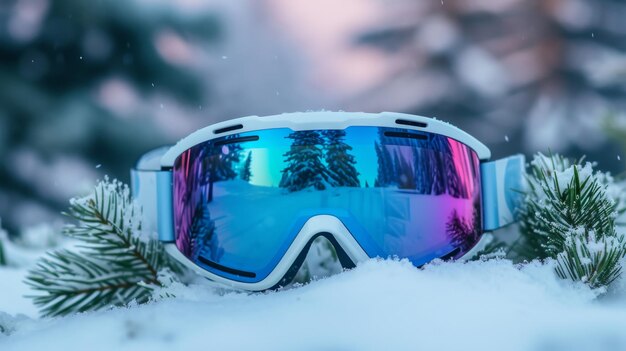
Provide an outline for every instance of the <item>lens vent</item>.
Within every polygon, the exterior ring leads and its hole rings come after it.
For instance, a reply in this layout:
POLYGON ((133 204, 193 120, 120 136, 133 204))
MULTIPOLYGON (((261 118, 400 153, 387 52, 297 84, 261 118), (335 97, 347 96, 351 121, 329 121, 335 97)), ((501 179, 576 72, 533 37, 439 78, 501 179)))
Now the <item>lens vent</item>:
POLYGON ((255 141, 259 140, 259 136, 248 136, 233 138, 228 138, 228 135, 227 138, 229 139, 224 139, 216 141, 214 144, 217 146, 246 142, 255 141))
POLYGON ((213 133, 216 134, 220 134, 231 131, 238 130, 243 128, 243 126, 242 124, 239 124, 235 125, 229 126, 214 130, 213 133))
POLYGON ((395 120, 396 124, 405 125, 407 125, 421 128, 425 128, 429 125, 426 124, 428 123, 415 121, 400 119, 395 120))

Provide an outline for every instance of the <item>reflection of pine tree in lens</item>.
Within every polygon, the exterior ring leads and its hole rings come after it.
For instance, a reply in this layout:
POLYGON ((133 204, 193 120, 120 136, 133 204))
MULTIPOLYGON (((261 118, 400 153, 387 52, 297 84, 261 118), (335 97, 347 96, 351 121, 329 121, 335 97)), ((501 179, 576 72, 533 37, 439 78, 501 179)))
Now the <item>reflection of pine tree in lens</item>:
POLYGON ((374 144, 375 150, 377 157, 377 165, 378 163, 377 171, 377 175, 374 182, 374 186, 377 187, 383 187, 385 182, 384 177, 384 161, 382 151, 382 146, 377 142, 374 144))
POLYGON ((213 202, 213 195, 214 183, 220 180, 219 173, 221 159, 219 155, 208 154, 202 162, 205 166, 203 167, 206 171, 205 175, 208 175, 208 189, 206 192, 206 198, 208 202, 213 202))
POLYGON ((219 251, 217 243, 217 236, 215 232, 215 223, 211 218, 208 203, 203 201, 197 205, 194 214, 188 237, 188 245, 184 247, 187 248, 185 254, 193 260, 196 260, 197 258, 205 248, 209 248, 211 253, 211 259, 214 260, 219 259, 219 251))
POLYGON ((333 187, 357 187, 361 184, 358 179, 359 174, 355 167, 356 161, 353 155, 349 154, 353 147, 346 144, 344 140, 346 133, 342 130, 327 130, 322 133, 326 140, 325 152, 326 151, 325 159, 327 166, 329 181, 333 187))
POLYGON ((194 148, 187 151, 181 155, 175 168, 182 171, 176 173, 176 178, 174 184, 176 188, 175 194, 179 194, 180 198, 175 200, 179 206, 176 210, 175 223, 176 233, 183 233, 176 238, 177 246, 187 255, 191 253, 189 249, 191 245, 189 234, 191 228, 193 224, 194 215, 196 210, 194 206, 199 201, 206 198, 207 194, 203 192, 208 184, 208 178, 206 170, 206 159, 204 156, 207 150, 203 149, 194 148))
POLYGON ((196 176, 194 177, 187 177, 186 180, 189 184, 187 184, 187 189, 195 189, 192 183, 197 180, 198 183, 198 187, 203 194, 205 199, 209 202, 211 202, 213 197, 213 183, 215 179, 214 175, 215 171, 218 167, 219 158, 213 157, 213 147, 211 143, 204 143, 199 149, 198 153, 192 156, 196 160, 193 171, 196 176))
MULTIPOLYGON (((190 177, 186 177, 185 181, 187 182, 187 189, 193 189, 197 188, 194 186, 197 181, 198 187, 205 190, 210 181, 210 171, 211 167, 210 162, 211 161, 210 154, 211 148, 206 146, 199 149, 196 154, 192 153, 193 156, 188 156, 196 160, 200 160, 193 163, 193 174, 196 176, 190 177)), ((185 195, 188 195, 188 191, 185 195)))
POLYGON ((414 157, 415 179, 416 183, 416 189, 418 193, 423 194, 430 194, 432 187, 432 180, 430 171, 430 167, 428 155, 433 150, 431 150, 421 148, 416 150, 413 155, 414 157))
MULTIPOLYGON (((378 171, 375 186, 383 187, 396 185, 401 189, 412 189, 421 194, 441 195, 447 193, 457 198, 470 196, 463 192, 456 166, 452 157, 452 153, 449 138, 438 135, 430 135, 424 139, 385 136, 382 127, 379 131, 379 142, 374 143, 378 162, 378 171), (410 149, 410 157, 403 156, 403 148, 410 149)), ((406 130, 389 128, 385 130, 406 132, 406 130)))
POLYGON ((234 134, 210 143, 206 143, 202 148, 201 154, 203 155, 202 161, 203 165, 203 176, 207 178, 208 187, 206 199, 210 203, 213 199, 213 188, 215 182, 227 180, 231 180, 237 177, 237 173, 234 169, 234 165, 239 163, 243 149, 239 143, 225 144, 219 141, 239 138, 240 134, 234 134))
POLYGON ((432 187, 432 194, 439 195, 446 193, 445 168, 444 154, 450 154, 449 146, 447 142, 447 138, 439 136, 432 137, 430 146, 432 150, 430 154, 430 162, 433 182, 432 187))
POLYGON ((444 171, 444 156, 440 151, 424 148, 420 148, 414 154, 414 162, 416 187, 419 193, 424 194, 440 195, 445 193, 446 189, 446 183, 444 171))
POLYGON ((176 241, 177 246, 184 255, 192 259, 197 259, 204 249, 211 248, 211 259, 218 259, 223 254, 223 250, 219 249, 215 232, 215 225, 210 215, 209 206, 212 196, 212 185, 211 170, 216 169, 221 161, 220 157, 214 157, 213 147, 208 144, 193 148, 181 155, 176 166, 178 176, 174 183, 177 188, 175 192, 181 196, 176 200, 180 207, 176 209, 176 220, 175 227, 178 234, 176 241))
POLYGON ((393 167, 393 171, 392 175, 394 180, 395 185, 396 183, 397 185, 400 178, 400 175, 402 171, 400 167, 400 158, 399 153, 397 147, 393 147, 393 153, 392 151, 393 156, 392 161, 393 167))
MULTIPOLYGON (((213 155, 219 157, 219 160, 216 164, 217 166, 215 170, 215 181, 231 180, 236 178, 237 174, 234 169, 234 165, 238 164, 241 158, 241 154, 243 150, 242 146, 238 143, 226 144, 215 143, 213 151, 213 155)), ((234 134, 223 138, 227 141, 233 139, 239 138, 240 134, 234 134)))
POLYGON ((445 185, 443 177, 443 161, 439 152, 435 151, 428 152, 429 158, 429 169, 431 173, 432 187, 430 193, 434 195, 440 195, 445 193, 445 185))
POLYGON ((252 156, 252 152, 250 151, 247 156, 245 160, 243 168, 240 176, 242 180, 247 181, 249 182, 252 176, 251 168, 252 156))
POLYGON ((317 190, 325 190, 328 179, 327 169, 322 162, 323 153, 321 146, 325 143, 318 131, 296 131, 286 137, 293 140, 289 151, 283 155, 288 166, 282 171, 283 175, 279 186, 285 188, 291 192, 305 189, 313 187, 317 190))
POLYGON ((453 158, 451 154, 444 155, 445 167, 445 177, 447 192, 452 196, 456 198, 467 198, 468 194, 464 190, 460 182, 459 176, 456 168, 454 162, 453 158))
POLYGON ((446 225, 446 232, 455 247, 459 248, 464 254, 471 249, 479 240, 481 233, 482 226, 480 207, 476 201, 473 207, 472 218, 467 219, 459 215, 458 211, 455 209, 452 213, 446 225))
POLYGON ((381 143, 375 143, 375 147, 378 160, 378 173, 375 182, 375 187, 384 187, 394 185, 396 180, 394 163, 390 152, 388 146, 381 143))
MULTIPOLYGON (((394 161, 396 170, 397 184, 400 189, 416 189, 416 184, 414 170, 410 163, 401 155, 397 149, 396 150, 394 156, 394 161)), ((414 149, 410 150, 413 151, 414 149)))

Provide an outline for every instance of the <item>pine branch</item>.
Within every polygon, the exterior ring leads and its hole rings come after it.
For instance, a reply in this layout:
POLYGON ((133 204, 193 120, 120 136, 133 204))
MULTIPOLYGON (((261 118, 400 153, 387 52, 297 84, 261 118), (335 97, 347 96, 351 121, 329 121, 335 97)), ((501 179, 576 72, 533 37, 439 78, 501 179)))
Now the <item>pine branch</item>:
POLYGON ((557 263, 556 272, 560 277, 583 282, 593 288, 607 286, 617 279, 621 273, 620 261, 626 254, 626 244, 623 234, 618 233, 617 216, 624 211, 624 193, 622 189, 614 195, 607 192, 613 181, 609 175, 594 171, 591 163, 572 162, 558 155, 548 157, 538 154, 531 165, 531 171, 528 177, 529 191, 526 197, 526 204, 521 213, 521 244, 516 248, 520 258, 530 260, 537 258, 555 258, 557 263))
POLYGON ((123 306, 132 301, 143 303, 150 299, 152 287, 161 286, 158 276, 159 271, 166 268, 180 274, 183 269, 164 252, 160 242, 142 236, 140 212, 130 196, 128 187, 116 181, 110 182, 106 179, 96 186, 94 193, 85 198, 71 201, 68 215, 78 221, 78 225, 67 225, 63 233, 80 241, 79 252, 63 250, 50 253, 39 261, 35 269, 29 272, 26 281, 32 288, 44 294, 31 296, 44 316, 58 316, 78 312, 97 310, 111 306, 123 306))
POLYGON ((508 245, 494 237, 492 234, 486 233, 485 236, 488 241, 486 245, 478 252, 468 259, 468 261, 483 261, 496 258, 502 258, 506 257, 509 249, 508 245))
POLYGON ((622 269, 619 261, 626 256, 626 246, 624 243, 624 236, 618 237, 605 237, 600 242, 588 241, 584 241, 579 238, 569 238, 565 246, 565 250, 557 255, 557 264, 556 271, 558 276, 564 279, 570 279, 576 281, 581 281, 593 288, 597 288, 610 285, 613 282, 620 276, 622 269))

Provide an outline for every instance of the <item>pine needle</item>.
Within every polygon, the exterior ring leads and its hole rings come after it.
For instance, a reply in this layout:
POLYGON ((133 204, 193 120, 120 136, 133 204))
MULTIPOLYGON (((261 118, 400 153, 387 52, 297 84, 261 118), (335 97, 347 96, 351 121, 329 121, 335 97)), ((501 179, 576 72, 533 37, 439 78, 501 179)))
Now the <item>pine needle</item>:
POLYGON ((608 175, 593 171, 593 165, 589 163, 573 162, 558 155, 547 157, 539 153, 531 165, 531 171, 528 176, 529 192, 527 193, 525 206, 521 213, 521 244, 515 248, 519 257, 526 260, 552 258, 557 262, 556 272, 559 277, 582 282, 593 288, 608 286, 620 276, 621 272, 620 260, 626 255, 626 241, 623 234, 618 232, 617 215, 624 212, 623 201, 610 197, 607 191, 608 183, 612 181, 608 175))
POLYGON ((182 268, 163 252, 163 246, 156 240, 141 236, 141 211, 132 200, 128 187, 117 181, 110 181, 106 179, 97 185, 93 193, 87 197, 71 201, 68 215, 77 221, 78 225, 67 225, 63 233, 79 241, 79 251, 60 250, 47 254, 26 277, 26 283, 41 294, 30 296, 38 307, 43 316, 58 316, 81 312, 98 310, 112 306, 123 306, 133 301, 144 303, 150 299, 152 288, 161 286, 158 276, 159 271, 166 269, 180 273, 182 268))

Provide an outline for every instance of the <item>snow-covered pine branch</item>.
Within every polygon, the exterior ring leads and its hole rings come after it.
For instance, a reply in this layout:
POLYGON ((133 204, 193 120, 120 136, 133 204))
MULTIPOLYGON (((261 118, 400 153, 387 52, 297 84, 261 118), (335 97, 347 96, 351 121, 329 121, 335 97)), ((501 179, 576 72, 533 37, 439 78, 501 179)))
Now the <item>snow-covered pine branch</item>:
POLYGON ((526 196, 525 207, 521 214, 521 244, 517 250, 521 257, 528 260, 550 258, 556 259, 557 265, 556 272, 562 278, 582 282, 593 288, 606 287, 621 275, 620 261, 626 254, 626 242, 623 230, 616 222, 617 216, 626 210, 624 189, 617 185, 609 174, 594 171, 594 165, 588 162, 573 162, 559 155, 549 156, 538 154, 531 163, 528 179, 529 191, 526 196))
POLYGON ((163 269, 180 272, 181 267, 163 252, 162 244, 141 232, 141 209, 134 203, 127 186, 118 181, 110 181, 106 179, 97 184, 93 193, 83 198, 71 200, 68 215, 78 221, 78 225, 67 225, 63 233, 81 242, 77 252, 65 250, 55 251, 40 260, 35 268, 29 273, 25 281, 34 289, 43 293, 32 297, 44 316, 55 316, 78 312, 102 309, 111 306, 123 306, 134 300, 140 303, 150 300, 152 286, 161 286, 157 273, 163 269))

